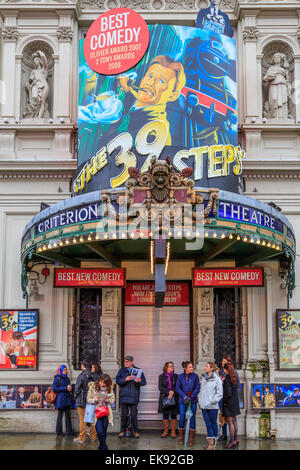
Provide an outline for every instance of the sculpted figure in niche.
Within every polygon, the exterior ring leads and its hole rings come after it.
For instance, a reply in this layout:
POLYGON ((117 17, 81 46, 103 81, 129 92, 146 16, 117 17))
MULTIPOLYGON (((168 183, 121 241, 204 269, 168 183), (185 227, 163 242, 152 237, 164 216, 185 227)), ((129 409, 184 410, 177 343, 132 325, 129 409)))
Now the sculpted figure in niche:
POLYGON ((210 345, 210 333, 209 328, 202 327, 200 329, 202 340, 202 354, 205 358, 206 357, 209 355, 210 345))
POLYGON ((29 79, 25 86, 27 94, 27 109, 23 116, 26 118, 45 118, 49 117, 48 106, 48 102, 47 102, 49 91, 49 86, 47 81, 48 71, 48 66, 47 59, 44 53, 39 50, 32 55, 33 62, 34 64, 34 68, 31 72, 29 79))
POLYGON ((277 52, 273 55, 272 64, 267 71, 263 78, 263 80, 269 84, 268 97, 268 101, 265 106, 266 112, 265 111, 266 117, 273 118, 288 118, 288 100, 291 96, 291 86, 289 82, 289 74, 288 70, 289 66, 285 54, 277 52))
POLYGON ((111 355, 112 355, 113 349, 113 341, 112 332, 110 329, 106 329, 105 332, 105 348, 106 354, 111 355))

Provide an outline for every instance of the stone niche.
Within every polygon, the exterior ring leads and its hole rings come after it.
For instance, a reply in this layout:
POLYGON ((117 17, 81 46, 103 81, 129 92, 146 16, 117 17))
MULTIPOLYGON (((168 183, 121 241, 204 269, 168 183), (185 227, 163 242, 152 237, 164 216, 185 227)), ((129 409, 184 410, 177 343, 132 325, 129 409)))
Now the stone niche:
POLYGON ((294 81, 294 56, 292 48, 285 42, 277 40, 269 43, 264 47, 263 51, 261 67, 262 71, 262 97, 263 109, 262 111, 263 117, 274 123, 295 123, 295 104, 292 98, 292 88, 294 81))
POLYGON ((21 61, 21 89, 20 112, 20 116, 22 120, 32 121, 48 119, 53 116, 54 65, 53 50, 51 46, 45 41, 36 40, 27 44, 23 49, 21 61))

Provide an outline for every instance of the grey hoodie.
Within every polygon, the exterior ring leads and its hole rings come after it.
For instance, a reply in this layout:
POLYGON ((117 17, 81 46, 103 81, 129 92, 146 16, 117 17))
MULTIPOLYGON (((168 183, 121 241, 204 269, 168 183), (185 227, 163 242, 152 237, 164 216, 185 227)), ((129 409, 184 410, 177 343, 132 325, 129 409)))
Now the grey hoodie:
POLYGON ((222 399, 223 395, 223 385, 221 380, 217 374, 214 371, 210 376, 206 373, 202 375, 200 387, 200 392, 198 398, 199 405, 201 409, 218 409, 218 402, 222 399))

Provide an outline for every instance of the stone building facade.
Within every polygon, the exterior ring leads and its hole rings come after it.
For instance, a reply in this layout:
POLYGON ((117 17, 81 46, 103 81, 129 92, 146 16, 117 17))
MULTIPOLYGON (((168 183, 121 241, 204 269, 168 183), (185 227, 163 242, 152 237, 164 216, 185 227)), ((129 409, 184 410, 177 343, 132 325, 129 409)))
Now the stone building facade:
MULTIPOLYGON (((98 15, 110 8, 127 7, 138 11, 146 21, 194 26, 198 10, 207 6, 206 0, 127 0, 54 0, 26 1, 0 0, 0 223, 0 305, 2 309, 25 308, 21 282, 20 244, 25 225, 40 211, 42 202, 50 206, 62 202, 71 196, 71 182, 76 166, 77 144, 76 133, 78 82, 78 41, 98 15), (37 103, 32 85, 36 73, 48 85, 38 92, 39 99, 37 103)), ((229 17, 235 32, 238 52, 238 91, 240 136, 247 155, 243 163, 244 195, 268 203, 273 202, 292 223, 297 241, 300 228, 300 5, 299 0, 222 0, 220 7, 229 17), (281 84, 271 90, 268 74, 276 74, 276 65, 281 68, 281 84)), ((261 360, 268 362, 268 383, 300 383, 300 371, 278 371, 276 316, 276 308, 299 309, 300 293, 297 284, 300 277, 300 262, 297 254, 295 266, 296 288, 289 300, 285 281, 280 275, 279 262, 271 259, 255 263, 265 269, 265 288, 241 288, 241 309, 240 318, 242 359, 239 369, 240 380, 244 385, 244 406, 239 422, 240 433, 250 437, 258 437, 260 415, 251 408, 251 384, 261 382, 263 378, 259 371, 254 379, 250 365, 261 360)), ((0 371, 0 384, 50 383, 59 364, 67 363, 73 383, 80 371, 74 365, 74 337, 75 307, 74 292, 70 289, 52 289, 53 266, 49 265, 50 275, 46 283, 33 283, 33 275, 28 275, 29 308, 39 308, 39 366, 37 371, 0 371)), ((103 289, 101 321, 102 367, 114 377, 122 364, 123 354, 123 298, 121 289, 103 289)), ((214 289, 193 289, 192 333, 193 337, 193 359, 197 373, 202 373, 206 361, 214 359, 214 330, 215 326, 214 289)), ((48 431, 55 428, 56 414, 41 410, 33 412, 0 410, 0 429, 7 431, 48 431)), ((277 430, 277 436, 283 438, 297 438, 300 430, 299 412, 288 410, 270 410, 271 428, 277 430)), ((129 261, 122 262, 128 280, 135 280, 138 272, 140 280, 150 280, 146 262, 129 261)), ((190 280, 193 262, 170 262, 168 274, 171 280, 190 280)), ((111 267, 109 259, 83 263, 81 267, 111 267)), ((232 266, 225 258, 220 262, 208 261, 207 266, 232 266)), ((204 432, 203 422, 199 415, 197 427, 204 432)), ((78 418, 74 412, 74 426, 78 418)), ((116 425, 119 416, 116 409, 116 425)))

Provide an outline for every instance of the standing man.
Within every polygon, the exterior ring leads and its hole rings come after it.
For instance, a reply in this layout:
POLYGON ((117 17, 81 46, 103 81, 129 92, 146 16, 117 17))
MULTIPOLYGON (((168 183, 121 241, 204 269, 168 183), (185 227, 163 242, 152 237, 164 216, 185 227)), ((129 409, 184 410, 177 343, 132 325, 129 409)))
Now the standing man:
POLYGON ((128 412, 130 411, 131 415, 131 422, 135 439, 140 437, 138 432, 137 419, 137 406, 139 402, 140 391, 140 387, 146 385, 146 380, 142 371, 140 378, 131 374, 133 369, 138 369, 133 365, 134 358, 131 356, 126 356, 124 360, 124 367, 120 369, 116 377, 116 382, 120 387, 120 392, 119 396, 121 408, 121 427, 119 437, 125 437, 125 433, 126 429, 128 412))
MULTIPOLYGON (((93 382, 93 379, 91 371, 91 365, 86 361, 82 361, 81 367, 82 373, 78 377, 76 382, 75 387, 74 397, 76 405, 79 418, 79 436, 73 441, 82 445, 86 439, 86 424, 84 421, 85 410, 87 401, 88 386, 89 382, 93 382)), ((94 424, 91 424, 91 428, 90 437, 92 441, 96 441, 97 437, 95 426, 94 424)))

